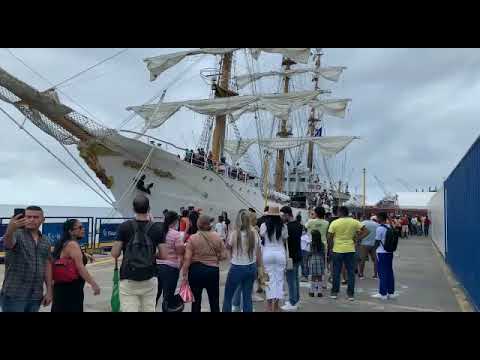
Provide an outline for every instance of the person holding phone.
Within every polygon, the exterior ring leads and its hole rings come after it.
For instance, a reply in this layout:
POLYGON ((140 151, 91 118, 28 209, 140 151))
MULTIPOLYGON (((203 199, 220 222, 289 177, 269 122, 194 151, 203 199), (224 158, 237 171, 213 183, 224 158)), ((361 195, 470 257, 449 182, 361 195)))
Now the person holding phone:
POLYGON ((3 312, 38 312, 41 305, 48 306, 52 300, 52 267, 50 249, 50 245, 47 239, 43 237, 39 230, 44 220, 43 210, 37 206, 29 206, 24 211, 16 208, 15 215, 10 221, 3 239, 6 253, 5 262, 5 276, 1 292, 0 291, 3 312), (44 294, 44 282, 47 286, 44 294))

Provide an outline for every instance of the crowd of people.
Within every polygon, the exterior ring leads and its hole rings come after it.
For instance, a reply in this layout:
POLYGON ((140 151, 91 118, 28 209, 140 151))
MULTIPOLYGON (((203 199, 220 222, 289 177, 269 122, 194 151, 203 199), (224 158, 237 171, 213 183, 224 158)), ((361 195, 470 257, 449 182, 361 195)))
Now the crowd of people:
POLYGON ((236 179, 243 181, 255 179, 255 177, 244 170, 240 167, 239 163, 233 166, 227 162, 225 156, 221 156, 220 161, 214 161, 212 151, 209 151, 208 156, 203 148, 199 148, 195 151, 188 149, 186 150, 184 160, 185 161, 199 167, 209 169, 207 170, 215 171, 231 178, 236 179))
MULTIPOLYGON (((356 278, 365 279, 365 263, 369 258, 374 265, 372 277, 379 280, 378 293, 374 297, 384 300, 396 297, 393 267, 393 256, 399 237, 411 233, 404 218, 389 218, 386 213, 379 213, 361 221, 350 216, 347 207, 334 207, 332 213, 326 213, 323 207, 312 208, 309 213, 309 219, 303 224, 300 214, 294 214, 291 207, 267 206, 259 218, 254 209, 241 209, 232 224, 225 211, 216 219, 202 213, 201 209, 191 206, 178 212, 165 210, 163 222, 154 222, 150 210, 149 198, 139 193, 133 201, 134 218, 119 225, 117 238, 112 247, 111 254, 117 264, 121 256, 119 275, 120 309, 124 312, 155 312, 162 297, 161 310, 166 313, 184 311, 184 299, 177 291, 178 284, 189 288, 193 296, 191 311, 201 312, 202 294, 206 289, 211 312, 253 311, 253 300, 264 299, 267 312, 296 311, 301 306, 300 281, 309 281, 309 297, 323 297, 325 290, 330 289, 330 299, 338 299, 341 283, 347 285, 346 294, 349 300, 354 301, 356 278), (220 265, 228 260, 230 264, 225 286, 223 306, 220 308, 220 265), (284 288, 288 288, 288 299, 282 304, 287 295, 284 288)), ((85 282, 90 285, 94 295, 100 294, 101 289, 85 266, 93 258, 80 248, 78 241, 84 237, 84 229, 79 220, 71 219, 65 222, 63 235, 52 251, 49 243, 38 230, 44 220, 43 209, 30 205, 23 214, 12 217, 3 239, 6 250, 6 270, 1 295, 2 311, 33 312, 52 303, 51 312, 82 312, 85 282)), ((428 233, 429 220, 426 216, 422 223, 424 233, 428 233)))
POLYGON ((389 218, 389 224, 391 225, 401 238, 407 238, 411 235, 418 236, 422 236, 429 237, 429 229, 431 224, 431 220, 429 219, 428 215, 423 216, 417 215, 411 216, 407 214, 399 215, 394 216, 393 213, 389 218))

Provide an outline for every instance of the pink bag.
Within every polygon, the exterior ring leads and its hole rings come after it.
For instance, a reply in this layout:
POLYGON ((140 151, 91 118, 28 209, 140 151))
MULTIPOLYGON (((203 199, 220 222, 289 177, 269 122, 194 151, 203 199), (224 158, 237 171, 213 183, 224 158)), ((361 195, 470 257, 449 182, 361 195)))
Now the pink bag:
POLYGON ((179 290, 179 294, 183 301, 186 303, 195 302, 194 297, 190 287, 187 280, 186 282, 186 280, 182 282, 179 290))

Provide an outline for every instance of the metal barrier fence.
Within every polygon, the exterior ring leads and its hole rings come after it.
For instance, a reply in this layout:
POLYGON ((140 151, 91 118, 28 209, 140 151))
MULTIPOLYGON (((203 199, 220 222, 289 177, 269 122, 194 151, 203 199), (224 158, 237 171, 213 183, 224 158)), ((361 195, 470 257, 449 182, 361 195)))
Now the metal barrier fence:
MULTIPOLYGON (((104 250, 110 248, 117 237, 117 229, 119 224, 131 218, 105 218, 83 217, 45 217, 45 221, 40 230, 45 238, 47 238, 52 246, 60 239, 63 233, 63 226, 64 222, 70 219, 78 219, 84 225, 86 237, 79 242, 81 247, 85 249, 99 249, 104 250)), ((10 217, 0 217, 0 260, 5 256, 3 240, 3 236, 7 228, 10 217)), ((163 221, 163 217, 155 217, 154 220, 159 221, 163 221)))
MULTIPOLYGON (((63 233, 63 226, 64 222, 70 219, 78 219, 82 224, 85 230, 85 237, 78 242, 82 248, 90 248, 94 246, 94 217, 78 217, 70 216, 68 217, 45 217, 45 221, 40 228, 43 236, 48 239, 48 240, 53 247, 57 241, 59 241, 63 233)), ((7 228, 10 217, 0 217, 0 258, 4 258, 4 251, 3 236, 7 228)))
MULTIPOLYGON (((94 227, 95 232, 93 237, 94 241, 93 248, 105 250, 111 248, 114 242, 117 238, 118 231, 118 227, 122 222, 132 219, 130 218, 120 218, 95 218, 94 227)), ((163 217, 155 217, 154 220, 163 221, 163 217)))
POLYGON ((445 213, 446 259, 453 272, 464 288, 478 312, 480 308, 480 246, 478 226, 480 218, 480 136, 444 183, 445 193, 445 213))
POLYGON ((113 243, 117 238, 118 226, 124 221, 128 220, 130 218, 95 218, 95 223, 94 227, 95 229, 94 242, 95 240, 94 248, 107 249, 112 247, 113 243))

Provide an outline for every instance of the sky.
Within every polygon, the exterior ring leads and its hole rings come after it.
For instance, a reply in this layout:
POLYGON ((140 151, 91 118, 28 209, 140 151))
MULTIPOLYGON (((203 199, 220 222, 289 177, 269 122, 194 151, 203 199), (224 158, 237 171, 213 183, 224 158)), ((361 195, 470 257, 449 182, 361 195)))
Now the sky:
MULTIPOLYGON (((324 48, 322 66, 347 66, 339 83, 321 82, 322 88, 333 90, 331 97, 352 99, 345 119, 325 118, 327 135, 353 135, 362 137, 350 145, 346 152, 339 155, 331 170, 338 177, 341 173, 348 177, 351 190, 361 192, 361 168, 367 170, 367 203, 377 202, 385 194, 373 177, 375 175, 384 183, 387 191, 394 192, 439 186, 450 173, 480 133, 480 123, 477 118, 480 89, 480 50, 476 49, 324 48)), ((108 127, 116 128, 129 117, 128 106, 141 105, 168 87, 164 102, 208 98, 209 86, 200 76, 200 70, 217 66, 215 56, 205 56, 186 59, 151 83, 143 58, 187 49, 168 49, 150 48, 146 49, 130 49, 59 88, 62 102, 108 127)), ((79 180, 0 112, 0 204, 28 204, 88 206, 105 206, 105 202, 79 180)), ((39 90, 44 90, 60 82, 121 50, 117 48, 73 49, 2 49, 0 51, 0 67, 39 90), (11 54, 13 53, 43 77, 35 74, 11 54)), ((182 110, 160 128, 153 131, 152 135, 184 147, 195 148, 203 128, 203 119, 201 115, 182 110)), ((57 142, 27 121, 24 127, 73 169, 80 172, 79 168, 57 142)), ((262 55, 257 69, 264 70, 280 69, 281 55, 262 55)), ((238 124, 243 136, 255 136, 252 119, 248 119, 238 124)), ((16 109, 0 101, 0 106, 21 123, 25 119, 16 109)), ((142 123, 139 118, 135 118, 125 125, 124 129, 137 129, 142 123)), ((239 58, 236 69, 240 75, 247 70, 239 58)), ((265 82, 259 89, 274 89, 265 82)), ((76 147, 70 147, 71 152, 78 158, 76 147)), ((255 158, 253 149, 250 154, 255 158)))

